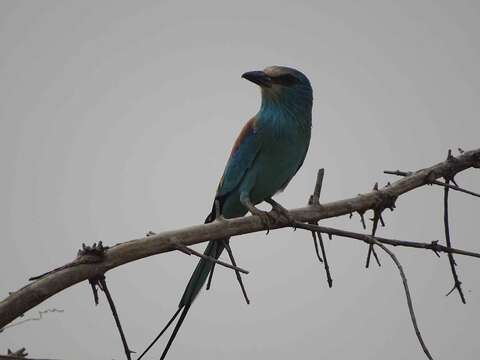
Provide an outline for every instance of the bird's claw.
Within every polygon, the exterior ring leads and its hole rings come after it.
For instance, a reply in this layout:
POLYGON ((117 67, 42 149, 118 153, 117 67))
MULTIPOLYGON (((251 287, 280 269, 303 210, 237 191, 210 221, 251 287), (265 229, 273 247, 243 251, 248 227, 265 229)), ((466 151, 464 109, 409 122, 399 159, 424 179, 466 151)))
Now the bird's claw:
POLYGON ((268 202, 272 207, 272 212, 276 213, 279 217, 283 217, 289 224, 293 224, 295 223, 295 219, 293 217, 286 208, 283 207, 283 206, 272 199, 269 199, 268 202))
POLYGON ((272 226, 275 222, 276 221, 274 217, 268 212, 254 208, 250 210, 252 214, 252 215, 257 216, 259 217, 262 223, 267 229, 267 234, 268 234, 272 226))
POLYGON ((285 219, 289 224, 294 224, 295 222, 295 220, 286 209, 282 207, 280 208, 275 208, 275 206, 272 210, 272 212, 274 212, 285 219))

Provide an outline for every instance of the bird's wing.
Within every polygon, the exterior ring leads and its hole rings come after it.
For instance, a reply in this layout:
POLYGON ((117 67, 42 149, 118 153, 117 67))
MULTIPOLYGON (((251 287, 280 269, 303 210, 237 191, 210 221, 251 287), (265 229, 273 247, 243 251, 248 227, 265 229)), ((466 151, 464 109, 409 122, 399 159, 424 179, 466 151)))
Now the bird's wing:
MULTIPOLYGON (((217 190, 215 200, 219 200, 220 210, 226 197, 238 187, 247 172, 252 166, 260 150, 261 146, 260 140, 257 132, 258 130, 258 124, 255 116, 244 125, 233 146, 223 174, 220 180, 217 190)), ((212 222, 215 218, 215 204, 214 202, 212 211, 207 218, 205 222, 212 222)))
POLYGON ((260 143, 257 134, 257 128, 256 119, 254 116, 245 124, 235 142, 231 151, 231 153, 218 187, 216 197, 223 197, 237 188, 248 169, 251 167, 260 149, 260 143))

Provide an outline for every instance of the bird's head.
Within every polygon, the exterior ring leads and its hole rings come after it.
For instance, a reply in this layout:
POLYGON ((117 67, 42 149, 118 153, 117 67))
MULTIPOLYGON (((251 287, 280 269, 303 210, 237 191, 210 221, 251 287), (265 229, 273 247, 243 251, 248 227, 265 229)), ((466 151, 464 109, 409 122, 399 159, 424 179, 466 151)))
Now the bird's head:
POLYGON ((282 66, 270 66, 261 71, 252 71, 244 73, 242 77, 260 86, 262 93, 262 98, 265 100, 269 100, 282 103, 299 102, 305 102, 310 105, 312 101, 312 88, 308 79, 303 73, 293 68, 282 66))

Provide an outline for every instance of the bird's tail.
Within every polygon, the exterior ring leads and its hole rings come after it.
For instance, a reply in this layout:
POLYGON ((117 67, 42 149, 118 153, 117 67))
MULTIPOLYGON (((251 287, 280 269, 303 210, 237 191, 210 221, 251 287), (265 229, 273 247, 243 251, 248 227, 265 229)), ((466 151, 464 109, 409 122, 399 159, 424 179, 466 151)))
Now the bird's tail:
MULTIPOLYGON (((177 310, 161 332, 140 356, 137 360, 140 360, 146 353, 171 325, 180 313, 180 316, 164 350, 160 360, 164 359, 180 328, 194 300, 207 280, 209 274, 214 266, 213 262, 202 258, 197 265, 186 287, 177 309, 177 310)), ((205 255, 217 259, 224 249, 224 242, 220 240, 210 241, 204 252, 205 255)))
MULTIPOLYGON (((186 287, 182 297, 179 304, 179 307, 191 305, 205 283, 209 274, 214 266, 213 262, 202 258, 197 265, 186 287)), ((213 258, 218 259, 224 249, 224 242, 220 240, 210 241, 207 247, 203 254, 213 258)))

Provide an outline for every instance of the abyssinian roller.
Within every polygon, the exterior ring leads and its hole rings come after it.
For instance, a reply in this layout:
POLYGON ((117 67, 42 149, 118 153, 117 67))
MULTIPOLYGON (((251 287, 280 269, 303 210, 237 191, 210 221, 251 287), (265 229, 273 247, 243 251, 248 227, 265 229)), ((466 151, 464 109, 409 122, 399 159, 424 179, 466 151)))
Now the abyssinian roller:
MULTIPOLYGON (((245 72, 241 77, 258 85, 261 90, 261 109, 243 127, 234 144, 216 193, 213 207, 205 222, 213 222, 219 215, 226 219, 244 216, 248 212, 261 217, 262 221, 269 222, 269 214, 254 206, 264 201, 270 203, 275 210, 285 210, 271 198, 286 187, 302 165, 308 149, 311 135, 312 105, 313 97, 310 81, 303 73, 293 68, 281 66, 272 66, 260 71, 245 72)), ((204 259, 200 259, 188 283, 179 303, 177 311, 162 331, 159 336, 170 326, 180 313, 180 316, 160 359, 164 359, 193 302, 206 281, 215 263, 204 259)), ((204 254, 217 259, 224 249, 228 238, 223 241, 209 241, 204 254)))

